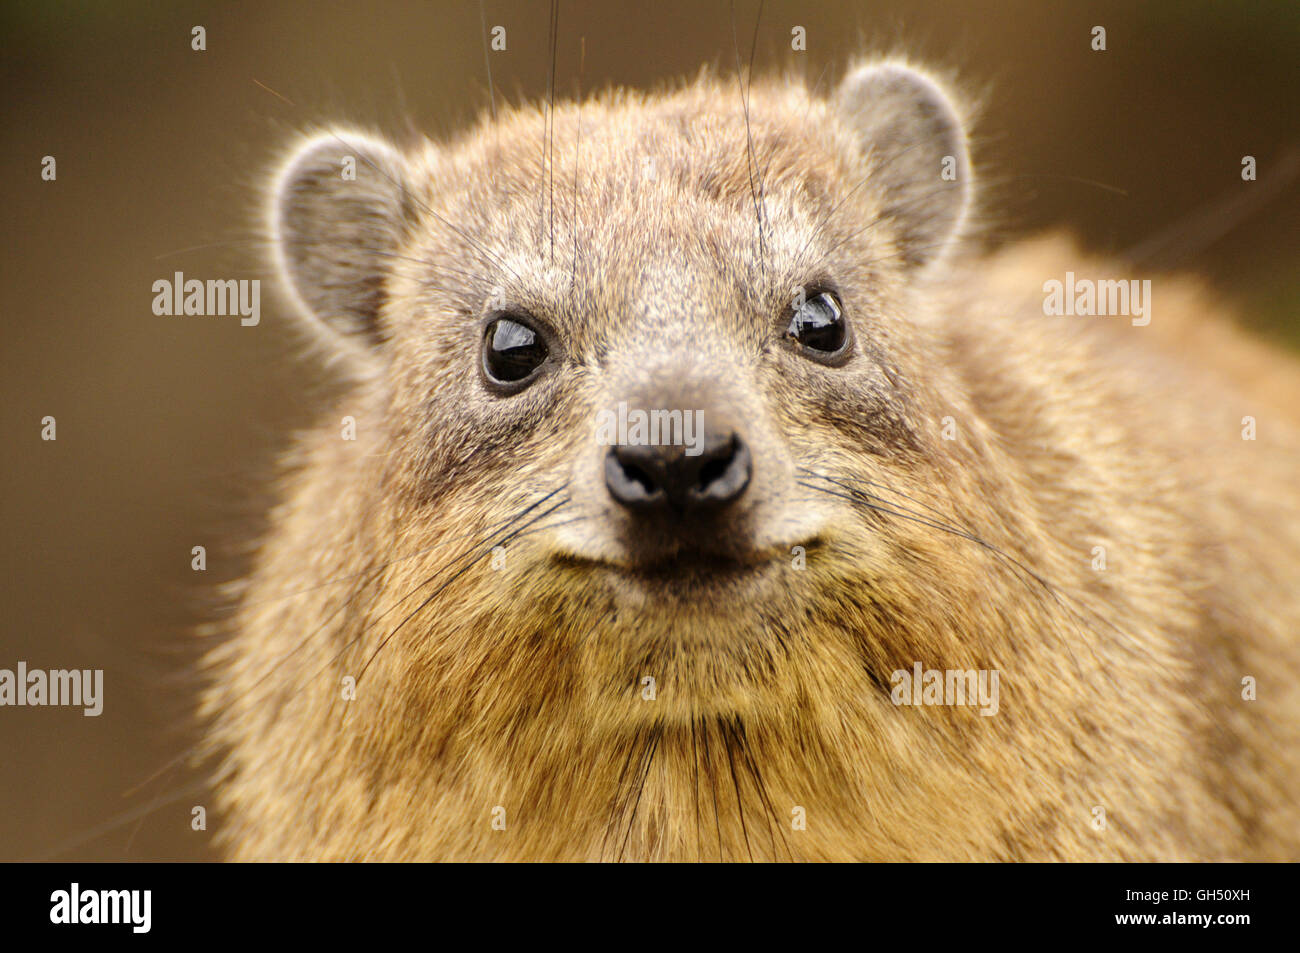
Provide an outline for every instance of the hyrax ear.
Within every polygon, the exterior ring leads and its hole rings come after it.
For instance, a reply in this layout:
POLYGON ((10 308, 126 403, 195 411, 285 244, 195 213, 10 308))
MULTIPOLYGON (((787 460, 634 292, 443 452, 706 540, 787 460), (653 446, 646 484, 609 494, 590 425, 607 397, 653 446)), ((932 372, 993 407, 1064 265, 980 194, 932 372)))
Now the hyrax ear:
POLYGON ((377 317, 383 302, 384 282, 411 216, 411 201, 407 190, 405 162, 389 144, 370 136, 345 130, 325 132, 304 141, 288 160, 276 183, 270 212, 280 271, 310 317, 350 342, 364 346, 381 340, 377 317))
POLYGON ((964 218, 971 190, 965 130, 951 99, 935 80, 901 63, 887 62, 861 66, 846 75, 833 101, 838 114, 857 141, 863 176, 886 198, 883 213, 892 220, 900 240, 902 257, 911 264, 922 264, 939 256, 956 236, 964 218))

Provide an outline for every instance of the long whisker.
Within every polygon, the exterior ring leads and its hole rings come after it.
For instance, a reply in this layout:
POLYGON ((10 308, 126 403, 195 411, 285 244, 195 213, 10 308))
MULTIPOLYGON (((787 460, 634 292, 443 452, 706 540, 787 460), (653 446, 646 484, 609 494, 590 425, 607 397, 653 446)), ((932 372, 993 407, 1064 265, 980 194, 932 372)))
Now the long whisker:
POLYGON ((548 151, 548 180, 550 249, 551 262, 554 262, 554 227, 555 209, 554 186, 554 144, 555 110, 556 60, 558 41, 559 4, 558 0, 552 0, 551 9, 550 39, 551 55, 548 77, 548 126, 546 147, 548 151))
POLYGON ((29 862, 36 863, 46 862, 119 829, 134 821, 140 821, 163 807, 176 803, 189 796, 207 790, 209 782, 205 779, 184 786, 168 795, 158 795, 146 805, 129 809, 69 838, 39 856, 31 858, 29 862))
MULTIPOLYGON (((456 541, 480 536, 485 530, 472 530, 466 532, 443 538, 429 546, 385 561, 365 570, 336 577, 309 587, 257 600, 241 601, 240 608, 247 608, 267 605, 310 593, 333 585, 367 576, 373 577, 384 570, 399 563, 422 556, 456 541)), ((516 517, 510 516, 491 524, 486 530, 490 533, 510 523, 516 517)), ((536 527, 525 536, 540 530, 536 527)), ((575 517, 574 521, 591 517, 575 517)))
POLYGON ((480 10, 481 31, 482 35, 486 71, 489 89, 489 98, 492 122, 495 128, 497 121, 497 112, 490 60, 490 55, 484 1, 480 0, 479 4, 480 10))
MULTIPOLYGON (((480 559, 489 554, 497 546, 502 545, 514 538, 521 530, 514 530, 498 539, 492 541, 466 562, 441 584, 400 622, 380 643, 361 668, 356 677, 358 682, 376 657, 391 640, 412 618, 426 607, 449 586, 463 575, 480 559)), ((569 502, 568 498, 564 498, 523 525, 529 526, 565 505, 569 502)), ((416 591, 434 580, 435 576, 428 579, 396 604, 393 609, 416 591)), ((560 490, 555 490, 542 499, 547 499, 560 490)), ((539 501, 528 508, 531 509, 543 502, 539 501)))
POLYGON ((520 533, 514 537, 515 541, 540 533, 547 532, 563 526, 585 521, 592 519, 595 514, 582 514, 571 517, 561 520, 532 527, 525 532, 520 533))
MULTIPOLYGON (((1055 598, 1054 589, 1047 581, 992 544, 967 531, 891 507, 897 505, 883 506, 869 501, 870 494, 851 490, 846 493, 840 493, 825 487, 799 481, 807 488, 820 490, 826 494, 844 499, 878 513, 904 519, 966 539, 984 548, 995 556, 1008 561, 1028 575, 1055 598)), ((1072 661, 1078 674, 1082 675, 1082 669, 1068 642, 1062 638, 1061 641, 1072 661)))
POLYGON ((574 167, 573 200, 571 219, 571 227, 573 248, 571 272, 570 294, 571 300, 576 292, 576 279, 578 256, 579 175, 581 152, 582 120, 582 87, 585 71, 585 35, 580 40, 580 60, 576 114, 576 133, 574 167))
MULTIPOLYGON (((255 681, 239 698, 245 698, 273 675, 279 672, 280 666, 312 641, 345 609, 381 574, 388 564, 384 564, 376 569, 370 571, 365 582, 359 586, 344 600, 306 637, 255 681)), ((354 644, 363 636, 364 631, 344 644, 325 666, 317 671, 317 676, 333 665, 354 644)), ((508 529, 515 521, 562 490, 562 486, 552 491, 506 522, 504 528, 508 529)), ((423 583, 414 588, 378 617, 375 621, 380 621, 408 598, 433 579, 426 579, 423 583)), ((488 544, 488 553, 498 543, 494 541, 488 544)))
MULTIPOLYGON (((286 662, 314 640, 340 612, 353 602, 386 567, 400 560, 412 558, 451 541, 445 539, 435 546, 388 561, 362 574, 355 574, 342 578, 351 579, 363 574, 369 578, 344 600, 310 633, 292 649, 278 659, 237 698, 246 698, 280 670, 286 662)), ((172 795, 157 795, 143 808, 134 808, 106 821, 60 846, 47 856, 56 856, 132 822, 141 820, 158 809, 193 792, 206 789, 208 784, 206 780, 186 787, 172 795)), ((489 539, 482 550, 471 550, 469 562, 460 569, 457 575, 502 542, 517 537, 519 528, 511 532, 511 528, 530 512, 565 489, 561 486, 549 492, 510 517, 491 525, 489 532, 489 539)), ((205 749, 207 742, 200 742, 190 746, 168 761, 149 776, 124 793, 128 796, 158 778, 169 773, 181 764, 191 760, 205 749)), ((527 526, 542 519, 568 502, 567 497, 523 525, 527 526)), ((335 654, 321 671, 326 670, 338 660, 346 650, 362 636, 358 635, 335 654)), ((432 580, 430 579, 418 586, 395 604, 390 611, 432 580)))
MULTIPOLYGON (((741 66, 740 51, 736 29, 735 2, 731 1, 731 17, 733 37, 733 45, 735 50, 737 83, 741 98, 746 131, 747 163, 749 182, 756 219, 759 256, 765 271, 765 247, 762 206, 756 181, 756 174, 753 138, 750 118, 749 99, 741 66)), ((761 4, 759 13, 761 17, 761 4)))
MULTIPOLYGON (((880 513, 911 520, 969 540, 985 549, 1015 571, 1015 578, 1026 576, 1079 626, 1086 629, 1085 621, 1081 613, 1086 613, 1119 636, 1127 648, 1149 661, 1159 661, 1139 642, 1104 616, 1027 566, 1022 562, 976 534, 943 520, 930 520, 898 503, 853 487, 843 481, 810 471, 806 471, 814 477, 845 488, 852 494, 849 500, 880 513), (888 505, 881 506, 871 503, 872 498, 888 505)), ((1118 692, 1119 687, 1105 665, 1099 665, 1100 670, 1118 692)), ((1078 663, 1068 641, 1060 639, 1078 670, 1078 663)), ((1093 644, 1085 639, 1085 644, 1098 662, 1093 644)), ((841 494, 819 488, 836 496, 841 494)), ((889 492, 900 492, 889 487, 889 492)))
MULTIPOLYGON (((1075 599, 1041 575, 1030 569, 1004 551, 972 533, 971 540, 990 550, 1003 559, 1008 560, 1018 569, 1028 575, 1056 600, 1071 599, 1082 609, 1092 612, 1100 622, 1106 625, 1123 638, 1130 648, 1139 652, 1146 660, 1159 661, 1145 650, 1143 646, 1104 617, 1097 614, 1087 606, 1075 599)), ((866 485, 876 486, 906 498, 912 499, 894 488, 869 481, 859 481, 866 485)), ((812 475, 825 480, 829 480, 847 488, 848 485, 829 477, 808 471, 812 475)), ((932 512, 939 513, 933 508, 914 500, 920 506, 924 506, 932 512)), ((892 505, 899 505, 880 497, 874 497, 892 505)), ((961 530, 954 526, 953 530, 961 530)), ((1062 604, 1062 608, 1070 608, 1062 604)))

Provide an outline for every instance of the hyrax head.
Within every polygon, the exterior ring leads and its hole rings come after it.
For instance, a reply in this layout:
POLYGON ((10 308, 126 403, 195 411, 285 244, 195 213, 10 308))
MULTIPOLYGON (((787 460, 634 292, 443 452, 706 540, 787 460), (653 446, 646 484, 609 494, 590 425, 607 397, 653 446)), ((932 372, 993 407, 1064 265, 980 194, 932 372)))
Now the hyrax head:
POLYGON ((912 378, 924 369, 921 290, 957 237, 971 196, 964 130, 950 99, 933 79, 897 62, 859 66, 825 99, 793 84, 756 84, 743 102, 736 83, 707 79, 652 97, 617 91, 585 102, 510 111, 454 142, 400 150, 354 130, 330 130, 304 141, 278 178, 272 214, 280 266, 308 321, 365 372, 384 407, 379 453, 401 462, 399 477, 375 486, 376 504, 400 509, 403 533, 478 532, 490 544, 495 526, 529 526, 508 539, 532 569, 512 584, 592 605, 678 607, 673 625, 747 626, 778 604, 792 611, 816 594, 811 576, 791 576, 823 552, 827 571, 876 553, 848 493, 826 492, 840 476, 899 475, 925 457, 912 378), (744 593, 724 606, 717 596, 744 593))

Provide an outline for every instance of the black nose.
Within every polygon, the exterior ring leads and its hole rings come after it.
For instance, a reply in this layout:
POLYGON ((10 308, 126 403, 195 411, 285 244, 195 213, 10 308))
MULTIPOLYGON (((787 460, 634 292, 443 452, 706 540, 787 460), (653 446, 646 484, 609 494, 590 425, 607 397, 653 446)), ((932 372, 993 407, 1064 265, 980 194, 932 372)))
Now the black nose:
POLYGON ((684 447, 676 445, 660 446, 622 445, 613 447, 606 456, 605 469, 607 487, 612 497, 621 504, 636 509, 674 508, 700 510, 720 508, 741 496, 749 484, 752 469, 750 452, 738 434, 730 433, 723 436, 709 436, 698 455, 686 455, 684 447))

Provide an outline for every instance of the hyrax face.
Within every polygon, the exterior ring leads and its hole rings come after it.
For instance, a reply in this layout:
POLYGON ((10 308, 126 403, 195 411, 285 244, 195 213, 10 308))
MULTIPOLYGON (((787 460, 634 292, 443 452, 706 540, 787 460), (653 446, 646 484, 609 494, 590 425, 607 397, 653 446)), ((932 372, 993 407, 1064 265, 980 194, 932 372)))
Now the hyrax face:
MULTIPOLYGON (((904 66, 888 64, 859 68, 829 100, 781 86, 754 88, 746 113, 736 87, 707 81, 649 100, 625 93, 545 111, 518 110, 454 143, 401 151, 353 131, 331 131, 305 141, 277 183, 274 220, 283 271, 313 325, 367 374, 374 407, 370 453, 384 460, 383 478, 355 474, 365 506, 387 514, 370 545, 391 558, 467 538, 481 548, 455 592, 433 597, 401 637, 417 646, 449 611, 473 616, 479 640, 525 630, 602 685, 635 685, 646 669, 672 681, 688 705, 738 703, 761 682, 782 683, 782 667, 806 651, 853 653, 869 606, 888 597, 873 581, 908 540, 885 532, 853 498, 859 480, 901 488, 929 479, 915 386, 925 334, 915 291, 955 239, 969 199, 964 131, 935 83, 904 66)), ((445 567, 446 548, 389 571, 391 601, 445 567)))

